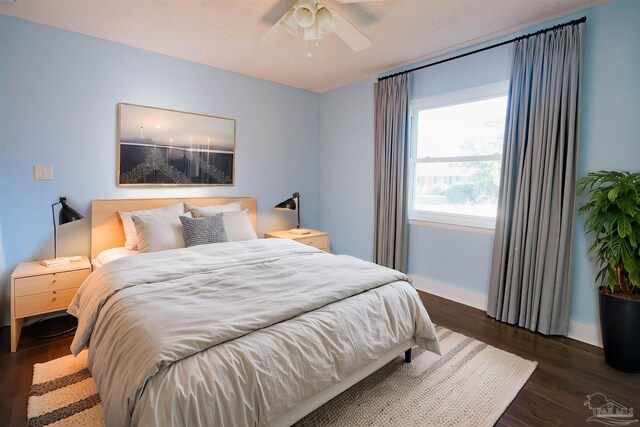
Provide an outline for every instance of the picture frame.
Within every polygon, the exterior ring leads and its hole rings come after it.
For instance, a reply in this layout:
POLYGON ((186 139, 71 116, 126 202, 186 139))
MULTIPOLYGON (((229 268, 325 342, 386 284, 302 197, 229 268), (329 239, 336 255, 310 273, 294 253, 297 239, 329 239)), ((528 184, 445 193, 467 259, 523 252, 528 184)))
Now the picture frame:
POLYGON ((118 103, 117 138, 117 186, 234 186, 235 180, 236 119, 126 103, 118 103))

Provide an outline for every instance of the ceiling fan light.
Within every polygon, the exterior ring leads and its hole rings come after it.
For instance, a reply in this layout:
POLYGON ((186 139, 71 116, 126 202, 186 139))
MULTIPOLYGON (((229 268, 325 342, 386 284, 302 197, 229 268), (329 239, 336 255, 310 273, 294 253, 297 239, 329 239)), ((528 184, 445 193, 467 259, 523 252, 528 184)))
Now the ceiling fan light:
POLYGON ((293 11, 293 17, 295 21, 300 27, 307 28, 311 27, 315 21, 315 7, 312 1, 308 0, 301 0, 294 6, 293 11))
POLYGON ((295 20, 294 15, 294 11, 292 8, 279 22, 286 30, 289 33, 294 36, 296 36, 298 32, 298 25, 295 20))
POLYGON ((335 25, 335 20, 330 10, 325 7, 320 7, 316 13, 316 26, 319 39, 324 36, 333 32, 335 25))

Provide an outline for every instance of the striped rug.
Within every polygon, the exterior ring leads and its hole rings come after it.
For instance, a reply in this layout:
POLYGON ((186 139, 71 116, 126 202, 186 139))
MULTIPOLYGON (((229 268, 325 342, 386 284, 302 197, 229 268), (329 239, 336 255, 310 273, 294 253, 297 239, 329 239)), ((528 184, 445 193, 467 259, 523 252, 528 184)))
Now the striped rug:
MULTIPOLYGON (((438 326, 438 333, 443 357, 415 348, 413 363, 405 364, 401 356, 299 421, 296 427, 345 426, 469 426, 492 426, 506 409, 536 368, 537 364, 468 337, 438 326)), ((34 377, 28 404, 28 426, 102 426, 102 408, 95 384, 87 368, 85 351, 77 358, 68 356, 34 366, 34 377)))
POLYGON ((76 426, 80 427, 99 426, 103 425, 103 410, 95 383, 87 367, 87 351, 85 350, 76 357, 70 355, 44 363, 34 365, 34 374, 28 404, 27 414, 29 427, 52 426, 76 426))

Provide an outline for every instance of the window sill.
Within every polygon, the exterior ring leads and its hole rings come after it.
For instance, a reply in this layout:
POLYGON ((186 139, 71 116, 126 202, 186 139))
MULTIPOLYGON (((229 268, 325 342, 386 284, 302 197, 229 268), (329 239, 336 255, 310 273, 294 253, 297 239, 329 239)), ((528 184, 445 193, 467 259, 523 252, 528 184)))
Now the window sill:
POLYGON ((443 229, 461 232, 488 235, 493 235, 495 231, 493 227, 454 223, 434 220, 430 219, 413 218, 409 218, 409 225, 414 226, 429 228, 443 229))

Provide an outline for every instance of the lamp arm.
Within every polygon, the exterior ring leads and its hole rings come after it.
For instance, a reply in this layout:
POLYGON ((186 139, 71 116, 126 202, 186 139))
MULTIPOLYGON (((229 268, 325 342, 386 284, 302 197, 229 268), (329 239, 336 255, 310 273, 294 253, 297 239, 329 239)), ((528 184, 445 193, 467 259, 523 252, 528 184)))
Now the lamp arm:
POLYGON ((54 236, 54 259, 57 258, 57 232, 55 218, 55 212, 54 207, 62 202, 58 202, 51 205, 52 217, 54 236))
POLYGON ((301 207, 300 198, 300 194, 296 192, 293 196, 297 198, 297 229, 300 229, 300 215, 301 207))

